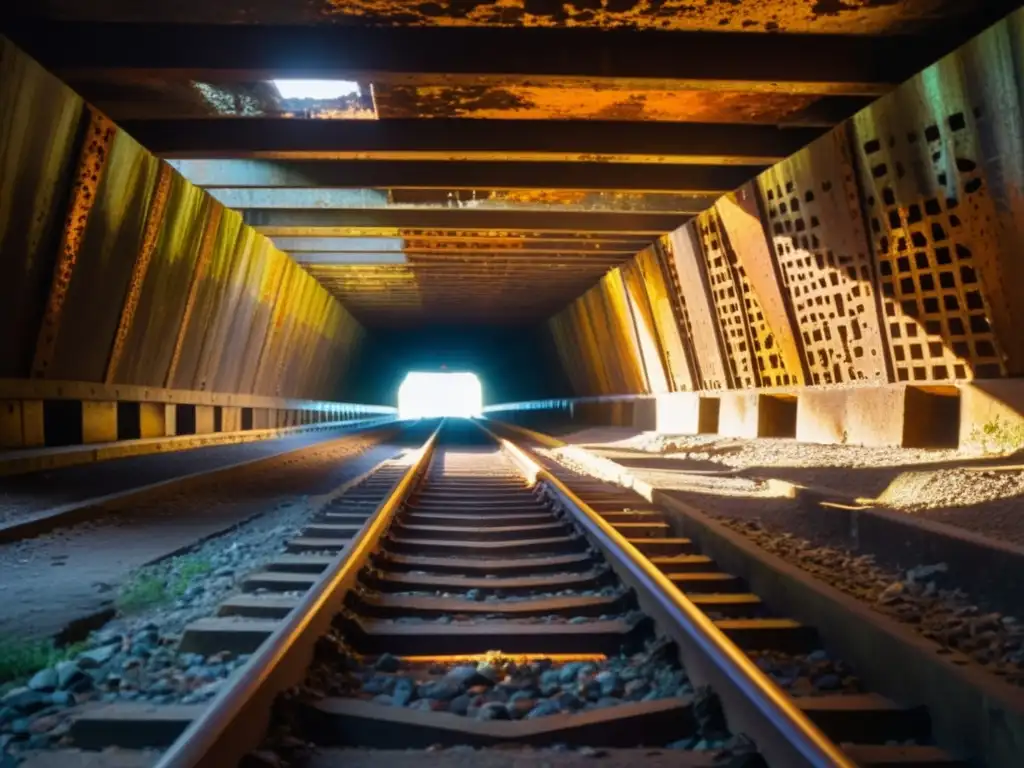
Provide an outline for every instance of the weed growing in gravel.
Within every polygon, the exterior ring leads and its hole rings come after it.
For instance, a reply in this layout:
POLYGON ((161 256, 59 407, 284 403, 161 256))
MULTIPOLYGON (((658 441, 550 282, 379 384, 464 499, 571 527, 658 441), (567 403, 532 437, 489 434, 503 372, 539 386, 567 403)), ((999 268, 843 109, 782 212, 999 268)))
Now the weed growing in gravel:
POLYGON ((212 565, 207 559, 197 556, 182 556, 171 561, 138 572, 121 587, 116 602, 117 608, 123 613, 134 613, 181 598, 191 586, 212 571, 212 565))
POLYGON ((27 678, 36 672, 78 654, 84 646, 80 644, 71 645, 60 648, 56 647, 51 639, 29 639, 0 637, 0 686, 27 678))
POLYGON ((981 446, 983 452, 987 454, 1010 454, 1024 447, 1024 424, 1001 419, 997 416, 992 420, 985 423, 979 431, 976 426, 971 434, 972 441, 981 446))
POLYGON ((161 576, 144 573, 140 573, 122 586, 116 600, 117 609, 123 613, 131 613, 166 602, 169 598, 165 579, 161 576))

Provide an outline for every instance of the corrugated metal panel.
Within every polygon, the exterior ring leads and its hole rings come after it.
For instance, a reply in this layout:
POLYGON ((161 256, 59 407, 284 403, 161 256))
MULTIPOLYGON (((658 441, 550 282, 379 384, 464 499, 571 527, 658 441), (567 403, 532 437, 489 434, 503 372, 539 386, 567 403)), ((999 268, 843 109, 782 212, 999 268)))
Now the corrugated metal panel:
POLYGON ((658 250, 654 246, 638 254, 636 262, 641 273, 651 307, 652 318, 665 362, 666 373, 671 384, 670 389, 677 391, 691 390, 695 388, 695 384, 684 345, 681 328, 677 321, 672 307, 671 288, 666 282, 658 250))

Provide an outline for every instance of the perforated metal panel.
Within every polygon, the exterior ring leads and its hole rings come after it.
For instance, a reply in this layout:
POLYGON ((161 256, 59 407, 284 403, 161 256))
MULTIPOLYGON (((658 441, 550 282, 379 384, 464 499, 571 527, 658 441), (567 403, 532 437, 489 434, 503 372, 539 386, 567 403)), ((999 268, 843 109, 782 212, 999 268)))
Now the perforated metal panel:
POLYGON ((901 114, 894 99, 857 122, 856 142, 860 156, 865 202, 878 267, 886 331, 897 381, 913 383, 1006 376, 1002 353, 991 323, 991 310, 982 277, 979 254, 992 247, 991 203, 979 165, 974 126, 982 111, 947 106, 933 122, 926 110, 901 114))
POLYGON ((758 185, 764 206, 776 258, 802 340, 803 355, 812 384, 830 384, 864 380, 884 380, 887 376, 875 294, 872 284, 872 258, 862 222, 858 188, 848 146, 848 133, 844 126, 758 177, 758 185))

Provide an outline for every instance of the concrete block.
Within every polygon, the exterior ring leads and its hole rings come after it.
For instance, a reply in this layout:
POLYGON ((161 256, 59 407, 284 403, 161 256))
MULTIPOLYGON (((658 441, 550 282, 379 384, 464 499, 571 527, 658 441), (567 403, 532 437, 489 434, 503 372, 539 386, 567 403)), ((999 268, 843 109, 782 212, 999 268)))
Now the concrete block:
POLYGON ((177 406, 172 404, 164 404, 164 436, 173 436, 177 435, 177 406))
POLYGON ((236 406, 222 406, 221 427, 221 432, 233 432, 241 430, 241 408, 236 406))
POLYGON ((726 437, 733 437, 754 438, 759 436, 759 428, 758 419, 760 395, 754 392, 732 391, 734 392, 723 392, 720 397, 719 434, 726 437))
POLYGON ((796 437, 797 407, 798 403, 796 395, 771 395, 754 392, 738 391, 740 392, 723 392, 720 397, 719 432, 722 436, 751 438, 762 437, 796 437))
POLYGON ((214 410, 215 406, 205 405, 197 405, 195 408, 195 430, 194 434, 211 434, 216 432, 215 425, 215 414, 214 410))
POLYGON ((902 385, 881 385, 872 387, 818 389, 807 389, 800 393, 797 414, 796 437, 799 441, 826 444, 847 444, 880 447, 898 447, 903 445, 906 411, 906 387, 902 385))
POLYGON ((631 403, 632 409, 632 422, 631 426, 647 431, 657 429, 657 401, 653 398, 642 399, 631 403))
POLYGON ((115 442, 118 438, 117 402, 83 401, 81 414, 82 422, 82 442, 88 444, 92 443, 115 442))
POLYGON ((139 432, 142 439, 163 437, 167 435, 167 421, 166 416, 168 409, 165 404, 157 403, 139 403, 139 432))
POLYGON ((268 429, 276 427, 276 410, 268 408, 253 408, 253 429, 268 429))
POLYGON ((720 398, 701 395, 695 392, 675 392, 656 396, 656 424, 655 428, 658 432, 670 434, 716 434, 719 430, 719 420, 720 398))
POLYGON ((44 446, 43 406, 41 401, 21 400, 0 400, 0 448, 22 448, 44 446))
POLYGON ((979 380, 962 384, 960 388, 959 441, 961 448, 994 452, 1009 452, 1024 447, 1024 379, 1000 379, 996 380, 979 380))

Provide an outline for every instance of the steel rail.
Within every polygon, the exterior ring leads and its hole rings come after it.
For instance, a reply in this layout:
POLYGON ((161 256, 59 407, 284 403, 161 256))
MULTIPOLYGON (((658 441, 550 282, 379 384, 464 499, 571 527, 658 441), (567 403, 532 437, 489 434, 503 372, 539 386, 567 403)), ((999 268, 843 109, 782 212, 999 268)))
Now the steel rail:
POLYGON ((544 484, 589 534, 622 580, 636 589, 642 609, 676 640, 690 678, 702 677, 719 696, 734 728, 738 727, 753 739, 769 764, 782 767, 812 766, 816 768, 856 768, 856 764, 813 723, 774 682, 663 574, 619 532, 556 477, 515 444, 479 424, 481 428, 495 439, 534 484, 544 484))
POLYGON ((419 449, 416 458, 388 496, 277 629, 260 647, 249 661, 212 701, 208 709, 190 725, 162 756, 154 768, 223 768, 236 765, 245 754, 258 747, 266 732, 274 700, 283 691, 303 681, 312 658, 315 643, 327 630, 343 596, 352 585, 418 477, 427 468, 440 429, 440 425, 419 449))

